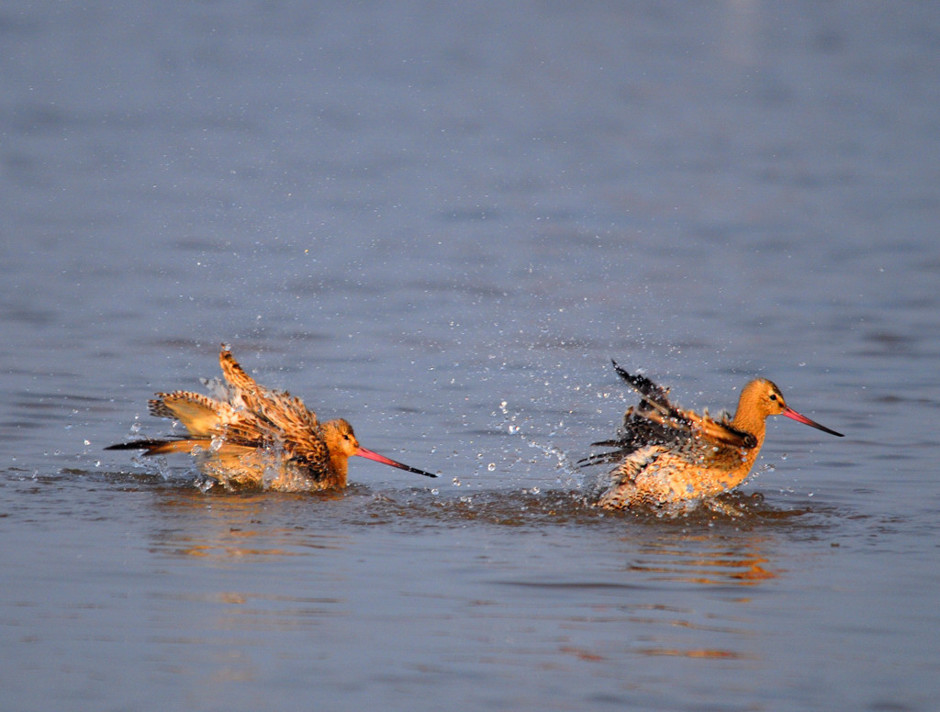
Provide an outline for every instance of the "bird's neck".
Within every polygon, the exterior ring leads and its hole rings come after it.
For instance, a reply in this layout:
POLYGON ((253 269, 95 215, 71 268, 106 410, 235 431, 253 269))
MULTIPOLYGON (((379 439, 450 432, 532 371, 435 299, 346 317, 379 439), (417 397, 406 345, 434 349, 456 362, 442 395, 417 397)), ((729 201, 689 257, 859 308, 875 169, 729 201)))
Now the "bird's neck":
POLYGON ((330 453, 329 462, 331 481, 331 486, 341 488, 346 486, 348 465, 348 457, 341 453, 330 453))
POLYGON ((766 423, 765 418, 761 417, 742 409, 740 405, 732 421, 732 426, 737 429, 752 435, 756 438, 757 442, 753 448, 748 449, 745 456, 745 460, 749 469, 756 459, 760 451, 764 441, 766 432, 766 423))
POLYGON ((746 412, 742 413, 740 407, 732 420, 732 425, 737 429, 746 432, 755 436, 761 443, 765 437, 766 427, 765 419, 746 412))

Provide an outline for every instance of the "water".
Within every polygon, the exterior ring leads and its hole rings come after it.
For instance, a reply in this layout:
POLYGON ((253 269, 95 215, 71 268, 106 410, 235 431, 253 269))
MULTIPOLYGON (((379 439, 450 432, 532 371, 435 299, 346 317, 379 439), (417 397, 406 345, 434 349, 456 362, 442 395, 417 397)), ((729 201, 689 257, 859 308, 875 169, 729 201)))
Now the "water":
POLYGON ((5 4, 0 14, 1 364, 0 686, 6 709, 397 709, 930 710, 939 694, 937 421, 940 383, 937 115, 940 12, 933 4, 741 2, 578 6, 547 2, 459 9, 437 4, 267 3, 5 4), (359 459, 350 464, 353 486, 340 496, 202 493, 185 458, 145 463, 102 447, 130 436, 164 435, 169 424, 147 416, 146 400, 156 390, 199 387, 198 377, 217 376, 217 347, 223 340, 264 384, 292 390, 325 417, 348 417, 365 446, 443 476, 433 482, 359 459), (847 435, 840 440, 780 418, 772 423, 756 475, 734 499, 739 518, 708 511, 675 520, 598 512, 582 500, 586 475, 572 466, 593 440, 609 437, 631 399, 609 366, 610 358, 662 381, 685 406, 734 407, 737 389, 753 374, 773 378, 796 409, 847 435))

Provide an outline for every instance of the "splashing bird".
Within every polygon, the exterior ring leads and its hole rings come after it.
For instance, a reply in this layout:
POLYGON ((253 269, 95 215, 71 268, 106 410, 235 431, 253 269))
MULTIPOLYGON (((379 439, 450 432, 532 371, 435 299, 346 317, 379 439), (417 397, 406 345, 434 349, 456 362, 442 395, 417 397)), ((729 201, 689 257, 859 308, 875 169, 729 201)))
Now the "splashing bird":
POLYGON ((410 472, 434 478, 438 476, 396 461, 360 446, 348 420, 336 419, 321 423, 299 398, 261 386, 242 369, 224 344, 219 357, 224 380, 205 381, 212 396, 186 391, 158 394, 148 403, 151 415, 177 420, 186 428, 187 434, 177 438, 139 440, 109 446, 108 450, 145 450, 144 455, 186 453, 194 455, 201 472, 229 488, 261 486, 282 491, 341 489, 347 485, 348 457, 359 456, 410 472))
POLYGON ((590 455, 579 462, 582 466, 606 463, 618 463, 614 469, 600 480, 598 490, 598 506, 610 509, 658 506, 706 499, 736 487, 746 479, 764 443, 767 416, 782 415, 838 437, 843 435, 804 416, 787 406, 779 387, 767 379, 753 379, 742 390, 735 416, 723 413, 716 419, 677 407, 668 400, 668 391, 644 376, 630 374, 613 361, 616 372, 640 394, 641 403, 627 410, 616 439, 593 443, 592 447, 615 448, 608 452, 590 455))

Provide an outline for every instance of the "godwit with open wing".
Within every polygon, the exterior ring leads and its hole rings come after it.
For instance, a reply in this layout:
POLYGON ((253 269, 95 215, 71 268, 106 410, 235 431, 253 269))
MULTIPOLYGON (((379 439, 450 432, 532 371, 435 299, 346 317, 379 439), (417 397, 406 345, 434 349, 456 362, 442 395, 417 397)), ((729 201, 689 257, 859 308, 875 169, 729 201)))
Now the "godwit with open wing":
POLYGON ((595 443, 591 446, 616 448, 610 452, 595 454, 581 460, 580 464, 619 463, 600 483, 598 505, 610 509, 623 509, 635 506, 657 506, 709 498, 735 487, 744 481, 755 462, 765 438, 766 418, 771 415, 782 415, 836 436, 842 435, 788 408, 779 387, 767 379, 753 379, 742 390, 734 418, 724 413, 716 419, 677 407, 668 400, 668 391, 641 375, 632 375, 613 362, 617 373, 641 394, 640 404, 627 410, 616 439, 595 443))
POLYGON ((207 381, 213 397, 186 391, 159 394, 149 402, 150 414, 177 420, 189 431, 187 435, 175 438, 141 440, 113 445, 106 449, 143 449, 145 456, 178 452, 193 454, 201 471, 227 487, 260 486, 283 491, 337 489, 346 487, 348 458, 355 455, 428 477, 438 476, 390 459, 360 446, 350 424, 344 418, 321 423, 301 400, 285 391, 272 390, 259 385, 236 362, 228 348, 222 345, 220 362, 225 381, 207 381))

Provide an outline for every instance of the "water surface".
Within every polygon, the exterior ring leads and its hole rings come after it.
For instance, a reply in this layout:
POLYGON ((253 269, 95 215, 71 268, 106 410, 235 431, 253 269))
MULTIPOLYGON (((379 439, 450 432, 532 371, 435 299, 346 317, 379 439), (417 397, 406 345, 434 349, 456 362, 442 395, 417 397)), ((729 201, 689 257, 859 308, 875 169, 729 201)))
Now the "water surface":
POLYGON ((0 435, 4 441, 1 483, 0 686, 9 709, 396 709, 931 710, 939 693, 937 435, 940 342, 937 82, 940 13, 932 4, 780 3, 751 1, 578 6, 546 2, 494 8, 334 3, 65 5, 7 4, 1 12, 0 191, 0 435), (348 492, 332 495, 201 492, 187 460, 145 461, 103 447, 129 437, 166 434, 170 425, 146 414, 153 391, 199 387, 198 378, 215 376, 222 341, 262 383, 298 394, 323 417, 347 417, 365 446, 443 476, 436 482, 356 459, 348 492), (588 476, 572 464, 613 431, 631 400, 608 363, 611 357, 664 383, 685 407, 731 408, 748 377, 772 377, 796 409, 847 435, 839 440, 789 421, 773 422, 754 477, 731 502, 740 517, 707 510, 677 519, 598 512, 584 498, 588 476))

